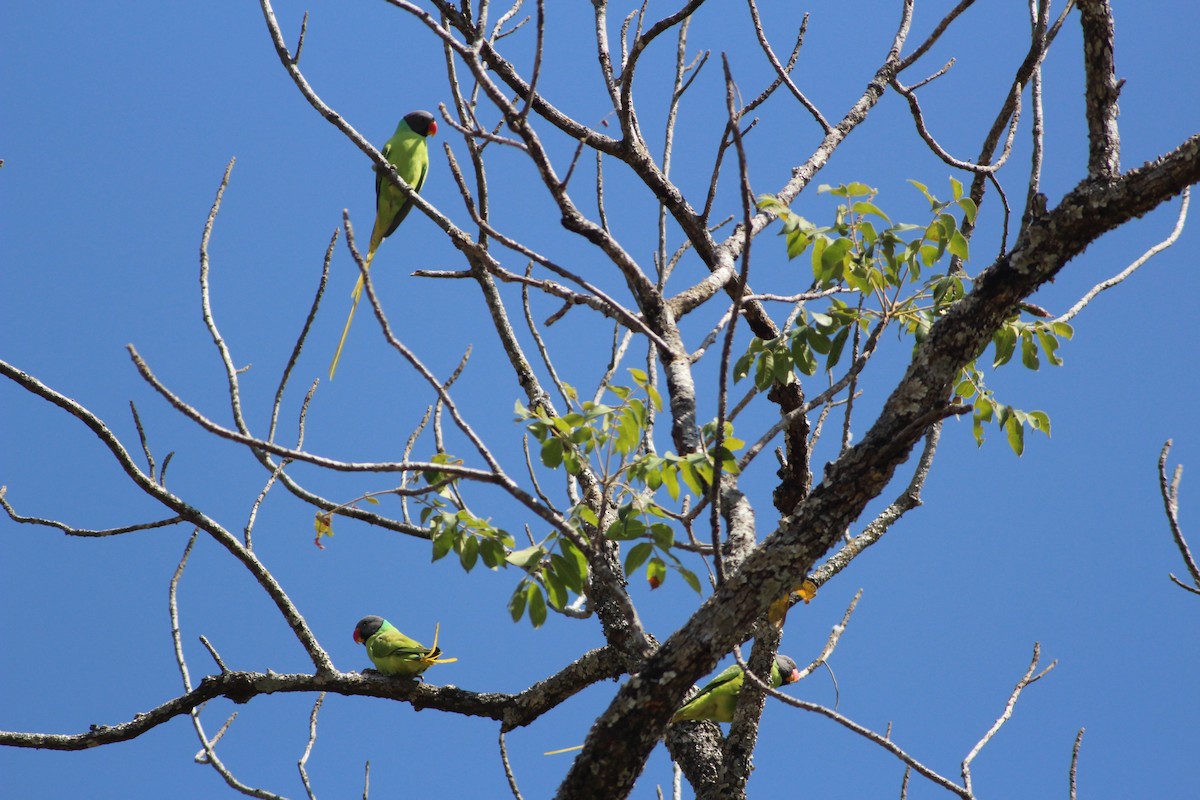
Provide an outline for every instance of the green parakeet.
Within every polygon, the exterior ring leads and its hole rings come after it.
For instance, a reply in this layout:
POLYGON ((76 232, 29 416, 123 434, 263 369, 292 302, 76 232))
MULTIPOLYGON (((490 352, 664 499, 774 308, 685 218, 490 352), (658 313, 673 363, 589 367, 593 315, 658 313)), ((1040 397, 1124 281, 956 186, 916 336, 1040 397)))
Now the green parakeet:
POLYGON ((369 657, 380 673, 410 678, 417 677, 432 665, 455 662, 458 658, 441 658, 442 652, 437 645, 438 629, 435 628, 434 645, 429 648, 406 636, 382 617, 371 615, 363 618, 356 625, 353 636, 354 642, 365 645, 369 657))
MULTIPOLYGON (((396 169, 400 177, 416 191, 420 191, 426 179, 429 165, 427 137, 436 134, 437 125, 432 115, 425 111, 414 111, 404 116, 393 135, 384 146, 381 153, 396 169)), ((376 189, 377 211, 364 266, 369 269, 376 251, 384 239, 393 233, 408 214, 412 206, 407 197, 376 168, 376 189)), ((361 273, 352 293, 352 306, 342 335, 330 367, 329 376, 333 379, 362 291, 364 282, 361 273)))
MULTIPOLYGON (((718 722, 732 722, 738 699, 745 677, 742 668, 735 664, 719 674, 707 684, 689 701, 673 715, 671 722, 707 720, 718 722)), ((787 656, 777 655, 773 664, 769 683, 774 688, 800 680, 799 671, 795 662, 787 656)))
MULTIPOLYGON (((732 722, 738 699, 744 680, 744 674, 740 666, 735 664, 723 671, 707 684, 672 716, 671 722, 707 720, 717 722, 732 722)), ((784 655, 777 655, 772 666, 770 685, 774 688, 798 681, 801 676, 794 660, 784 655)), ((543 755, 555 755, 582 749, 583 744, 570 747, 549 751, 543 755)))

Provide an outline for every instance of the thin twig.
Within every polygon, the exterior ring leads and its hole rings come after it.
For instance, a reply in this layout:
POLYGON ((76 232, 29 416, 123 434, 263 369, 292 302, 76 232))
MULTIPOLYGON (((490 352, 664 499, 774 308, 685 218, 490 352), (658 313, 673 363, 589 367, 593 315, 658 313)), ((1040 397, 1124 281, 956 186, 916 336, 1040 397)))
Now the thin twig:
POLYGON ((1099 294, 1121 283, 1141 267, 1154 256, 1172 246, 1179 238, 1185 226, 1190 200, 1190 187, 1183 190, 1179 212, 1175 225, 1167 238, 1150 248, 1121 272, 1114 276, 1099 283, 1090 290, 1066 312, 1053 322, 1066 322, 1073 318, 1099 294))
POLYGON ((1025 687, 1040 679, 1056 666, 1057 661, 1053 661, 1043 670, 1036 672, 1040 656, 1040 643, 1035 643, 1029 667, 1013 689, 1002 713, 961 762, 961 770, 965 788, 968 795, 973 795, 972 780, 970 769, 971 763, 983 748, 987 745, 1000 729, 1011 717, 1020 694, 1025 687))
POLYGON ((1182 465, 1176 465, 1172 478, 1168 480, 1166 469, 1166 463, 1173 441, 1168 439, 1161 450, 1158 467, 1160 490, 1164 500, 1165 510, 1175 543, 1192 578, 1193 586, 1182 583, 1174 574, 1168 574, 1172 581, 1183 588, 1195 594, 1200 594, 1200 568, 1193 557, 1178 520, 1179 502, 1179 488, 1182 476, 1182 465))
POLYGON ((499 734, 499 749, 503 767, 508 784, 515 800, 524 800, 519 790, 509 759, 506 746, 505 733, 502 729, 499 734))
POLYGON ((1069 800, 1076 800, 1076 792, 1077 786, 1076 782, 1077 774, 1078 759, 1081 743, 1085 730, 1084 728, 1080 728, 1074 742, 1069 773, 1069 800))
POLYGON ((307 795, 310 800, 317 800, 312 789, 306 767, 307 762, 311 754, 317 735, 317 723, 318 713, 327 694, 323 692, 318 695, 310 714, 309 725, 309 736, 303 752, 298 761, 298 769, 307 795))

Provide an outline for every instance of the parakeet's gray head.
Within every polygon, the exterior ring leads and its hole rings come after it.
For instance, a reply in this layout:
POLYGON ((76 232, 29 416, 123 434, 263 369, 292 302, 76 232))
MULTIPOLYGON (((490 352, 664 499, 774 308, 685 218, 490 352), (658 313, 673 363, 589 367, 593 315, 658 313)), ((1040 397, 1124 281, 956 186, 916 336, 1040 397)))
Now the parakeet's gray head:
POLYGON ((387 622, 381 617, 373 615, 369 615, 361 619, 356 625, 353 636, 355 642, 360 644, 363 643, 378 631, 387 622))
POLYGON ((777 655, 775 661, 778 668, 783 679, 782 682, 785 685, 798 681, 800 678, 799 670, 795 661, 789 657, 784 655, 777 655))
POLYGON ((405 115, 403 119, 410 129, 419 135, 427 137, 436 134, 437 126, 436 122, 432 114, 423 110, 418 110, 405 115))

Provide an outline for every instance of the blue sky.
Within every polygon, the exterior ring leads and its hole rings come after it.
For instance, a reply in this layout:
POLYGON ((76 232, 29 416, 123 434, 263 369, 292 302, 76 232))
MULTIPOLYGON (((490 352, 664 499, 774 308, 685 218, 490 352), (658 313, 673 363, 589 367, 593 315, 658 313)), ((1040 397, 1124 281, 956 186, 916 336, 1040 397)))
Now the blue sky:
MULTIPOLYGON (((947 423, 922 506, 789 620, 782 650, 803 661, 814 656, 856 590, 864 597, 833 659, 843 714, 892 736, 907 751, 948 776, 1000 712, 1036 641, 1059 666, 1024 693, 1012 720, 976 761, 974 783, 983 796, 1063 797, 1074 733, 1086 726, 1078 782, 1086 797, 1177 796, 1195 783, 1197 602, 1166 579, 1183 571, 1163 517, 1154 466, 1164 439, 1175 438, 1173 462, 1200 465, 1194 303, 1199 291, 1194 224, 1175 245, 1077 316, 1063 366, 1032 373, 1010 364, 989 382, 1011 404, 1051 415, 1054 437, 1029 436, 1024 457, 1014 457, 996 431, 977 449, 966 423, 947 423)), ((347 207, 363 239, 373 212, 373 182, 367 159, 306 104, 278 64, 256 3, 14 4, 0 34, 0 214, 0 357, 86 405, 136 449, 128 402, 135 401, 159 460, 171 450, 170 487, 237 532, 266 477, 243 449, 207 437, 172 411, 137 377, 124 348, 132 342, 167 384, 214 419, 230 419, 221 365, 200 317, 197 253, 202 227, 226 162, 238 158, 211 244, 214 313, 239 365, 251 425, 264 432, 275 386, 316 288, 325 246, 347 207)), ((166 587, 191 531, 178 527, 97 540, 73 538, 0 520, 0 729, 70 733, 126 720, 181 692, 169 638, 166 587)), ((312 547, 312 511, 276 490, 260 511, 255 545, 343 671, 368 666, 350 634, 359 616, 378 612, 426 641, 440 621, 444 650, 460 658, 428 678, 478 691, 519 691, 602 642, 597 624, 553 617, 540 631, 511 623, 505 605, 517 576, 431 563, 424 542, 342 521, 325 551, 312 547)), ((493 723, 356 698, 329 697, 309 767, 318 797, 359 794, 366 759, 376 797, 416 790, 454 797, 506 797, 493 723)), ((415 213, 380 251, 373 274, 394 325, 437 375, 448 376, 468 344, 476 348, 457 390, 465 415, 491 438, 512 474, 524 473, 511 408, 521 391, 498 356, 482 303, 466 283, 413 279, 412 269, 463 266, 432 223, 415 213)), ((293 43, 304 9, 312 12, 301 66, 320 95, 378 145, 406 111, 449 102, 440 50, 411 19, 382 3, 278 3, 276 13, 293 43)), ((348 460, 395 459, 431 396, 361 313, 335 383, 324 379, 355 272, 339 244, 329 291, 285 405, 282 440, 291 440, 304 387, 320 376, 305 442, 310 451, 348 460)), ((18 512, 100 529, 159 516, 81 425, 9 384, 0 385, 0 481, 18 512)), ((1194 36, 1200 14, 1190 3, 1116 4, 1123 166, 1140 165, 1200 129, 1194 36)), ((0 749, 0 784, 11 797, 215 796, 226 790, 212 769, 191 762, 199 744, 183 717, 135 741, 75 754, 0 749)), ((204 633, 233 669, 301 671, 310 665, 261 591, 218 545, 201 538, 180 586, 181 617, 193 681, 214 668, 195 638, 204 633)), ((1026 44, 1024 4, 980 3, 953 26, 909 84, 956 56, 956 66, 921 95, 932 126, 952 153, 972 158, 1026 44)), ((824 719, 775 704, 767 707, 750 792, 852 797, 899 793, 900 762, 824 719)), ((832 119, 856 98, 893 36, 899 4, 815 2, 796 80, 832 119)), ((866 181, 892 217, 919 221, 926 207, 908 178, 946 196, 950 170, 919 145, 902 99, 889 94, 816 182, 866 181)), ((290 796, 303 796, 294 764, 305 744, 311 697, 262 697, 245 706, 218 751, 242 781, 290 796)), ((1087 169, 1078 18, 1072 15, 1046 63, 1047 156, 1043 187, 1053 204, 1087 169)), ((620 286, 591 253, 558 227, 558 216, 525 164, 502 152, 488 168, 497 193, 496 223, 610 288, 620 286)), ((507 741, 524 796, 549 796, 571 763, 541 751, 579 742, 616 687, 596 685, 507 741)), ((543 92, 591 125, 605 114, 587 35, 588 3, 555 7, 543 92)), ((1032 300, 1058 313, 1170 232, 1178 201, 1099 241, 1032 300)), ((774 191, 818 139, 812 121, 783 93, 765 105, 749 143, 755 192, 774 191)), ((684 102, 675 168, 685 192, 704 190, 724 99, 716 61, 708 65, 684 102)), ((747 99, 769 78, 743 9, 708 6, 692 26, 691 48, 726 51, 747 99)), ((589 395, 607 360, 606 330, 575 311, 546 334, 567 379, 589 395)), ((613 228, 647 264, 654 245, 654 209, 614 167, 608 185, 613 228)), ((676 579, 652 594, 636 579, 633 593, 649 629, 663 639, 693 610, 697 598, 676 579)), ((783 291, 807 284, 807 264, 784 259, 781 240, 765 235, 754 247, 755 284, 783 291)), ((444 126, 423 196, 461 225, 470 227, 440 148, 447 142, 462 159, 462 141, 444 126)), ((856 427, 861 433, 901 368, 909 344, 890 340, 872 366, 856 427)), ((649 52, 638 90, 646 127, 659 126, 671 43, 649 52)), ((294 472, 329 496, 349 498, 388 482, 328 475, 301 465, 294 472)), ((995 255, 1000 233, 994 193, 973 246, 973 271, 995 255)), ((633 794, 644 798, 670 783, 670 761, 659 747, 633 794)), ((764 3, 776 49, 787 51, 798 13, 764 3)), ((1004 185, 1017 206, 1024 192, 1027 116, 1004 185)), ((918 2, 911 43, 921 40, 952 3, 918 2)), ((788 691, 815 702, 834 703, 829 676, 819 673, 788 691)), ((829 220, 834 202, 809 190, 793 208, 813 221, 829 220)), ((478 494, 480 507, 514 532, 530 520, 478 494)), ((761 464, 760 525, 769 529, 769 467, 761 464)), ((1182 500, 1185 530, 1200 497, 1185 475, 1182 500)), ((219 700, 203 716, 211 734, 233 707, 219 700)), ((934 797, 942 791, 914 778, 908 797, 934 797)), ((552 152, 565 166, 571 146, 552 139, 552 152)), ((538 320, 558 306, 537 300, 538 320)), ((650 3, 656 19, 674 4, 650 3)))

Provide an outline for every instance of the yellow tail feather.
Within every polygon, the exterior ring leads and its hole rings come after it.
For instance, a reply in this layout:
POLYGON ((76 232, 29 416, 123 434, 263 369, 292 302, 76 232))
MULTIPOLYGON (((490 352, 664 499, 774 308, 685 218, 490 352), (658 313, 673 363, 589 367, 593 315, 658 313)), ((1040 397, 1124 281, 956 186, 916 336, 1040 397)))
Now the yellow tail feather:
POLYGON ((437 658, 436 655, 440 655, 437 645, 440 631, 440 623, 435 623, 435 634, 433 640, 433 644, 421 660, 422 662, 430 665, 437 664, 452 663, 458 661, 457 657, 447 658, 437 658))
MULTIPOLYGON (((329 369, 329 379, 333 379, 352 323, 359 300, 362 294, 364 283, 364 275, 360 273, 352 294, 352 305, 343 331, 329 369)), ((368 271, 374 255, 374 248, 367 255, 364 264, 368 271)))
POLYGON ((547 756, 560 754, 568 752, 577 751, 583 749, 584 745, 579 745, 571 747, 565 748, 544 752, 544 755, 547 756))

